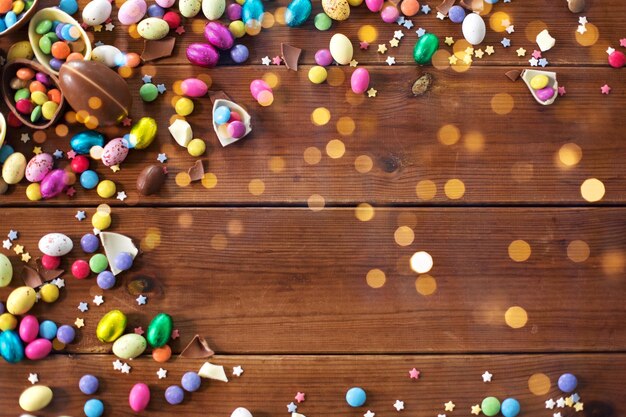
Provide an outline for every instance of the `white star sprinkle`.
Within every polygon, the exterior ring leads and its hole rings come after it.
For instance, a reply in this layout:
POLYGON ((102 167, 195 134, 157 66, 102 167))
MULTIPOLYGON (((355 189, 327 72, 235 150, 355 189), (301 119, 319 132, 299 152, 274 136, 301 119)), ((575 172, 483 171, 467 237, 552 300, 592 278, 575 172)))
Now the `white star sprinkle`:
POLYGON ((444 13, 438 12, 437 13, 436 18, 443 21, 445 19, 446 15, 442 14, 444 13))
POLYGON ((588 22, 587 18, 585 17, 587 16, 582 16, 580 17, 579 18, 579 24, 582 25, 586 25, 588 22))
POLYGON ((122 366, 122 362, 118 359, 116 361, 112 362, 114 371, 115 370, 121 370, 122 366))
POLYGON ((395 407, 398 412, 404 409, 404 402, 400 400, 396 400, 393 406, 395 407))
POLYGON ((266 56, 262 58, 262 65, 269 66, 271 62, 271 58, 270 60, 269 56, 266 56))
POLYGON ((395 61, 395 57, 389 56, 388 56, 386 60, 386 63, 390 66, 395 64, 396 63, 395 61))
POLYGON ((484 382, 491 382, 493 374, 492 374, 488 371, 484 371, 486 372, 482 375, 483 381, 484 382))
POLYGON ((159 153, 157 159, 159 162, 164 163, 168 159, 165 153, 159 153))
POLYGON ((375 413, 370 410, 369 410, 362 416, 367 417, 374 417, 375 415, 375 413))
POLYGON ((65 286, 65 282, 64 279, 61 278, 57 278, 52 281, 52 284, 56 285, 59 289, 64 287, 65 286))
POLYGON ((101 295, 96 295, 93 300, 93 303, 99 306, 104 303, 103 296, 101 295))
POLYGON ((81 312, 84 312, 89 310, 88 304, 85 302, 80 302, 78 308, 81 312))
POLYGON ((398 31, 394 31, 394 38, 399 40, 403 38, 404 37, 404 33, 400 30, 396 30, 398 31))
POLYGON ((83 221, 86 217, 85 211, 77 211, 75 218, 79 221, 83 221))
POLYGON ((558 408, 564 408, 565 406, 565 401, 563 397, 557 399, 556 404, 558 408))
POLYGON ((116 198, 121 201, 124 201, 127 197, 126 193, 123 191, 117 193, 117 197, 116 198))
POLYGON ((123 365, 121 367, 121 372, 127 374, 129 374, 131 369, 133 369, 127 363, 123 363, 123 365))
POLYGON ((38 374, 34 373, 30 373, 28 379, 29 382, 34 385, 34 383, 35 385, 38 381, 39 383, 38 374))
POLYGON ((8 239, 7 239, 3 241, 3 248, 8 250, 9 249, 12 247, 12 242, 8 239))
POLYGON ((158 377, 158 379, 163 379, 167 377, 167 373, 168 371, 162 368, 159 368, 159 369, 156 373, 158 377))
POLYGON ((244 372, 242 367, 241 366, 237 366, 233 368, 233 375, 237 376, 238 378, 244 372))
POLYGON ((555 405, 556 405, 555 401, 551 398, 549 400, 545 401, 545 405, 546 409, 554 409, 555 405))
POLYGON ((145 305, 148 298, 143 295, 139 295, 136 299, 137 304, 140 305, 145 305))
POLYGON ((26 143, 31 140, 30 139, 29 135, 26 133, 22 133, 21 136, 20 140, 24 143, 26 143))

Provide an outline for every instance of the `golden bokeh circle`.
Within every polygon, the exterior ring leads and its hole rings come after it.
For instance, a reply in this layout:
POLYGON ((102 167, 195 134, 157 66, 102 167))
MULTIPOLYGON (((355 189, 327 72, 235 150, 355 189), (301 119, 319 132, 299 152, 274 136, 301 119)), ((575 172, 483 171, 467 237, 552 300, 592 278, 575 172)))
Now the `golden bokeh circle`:
POLYGON ((178 225, 182 227, 183 228, 189 228, 192 226, 193 222, 193 217, 190 213, 186 212, 182 212, 178 217, 178 225))
POLYGON ((57 136, 61 137, 65 137, 69 132, 68 126, 64 124, 60 124, 55 127, 55 132, 57 136))
POLYGON ((373 219, 375 215, 375 209, 370 204, 366 203, 361 203, 356 207, 355 212, 355 217, 359 220, 365 222, 369 221, 373 219))
POLYGON ((427 274, 423 274, 418 276, 415 282, 415 286, 416 290, 420 295, 427 296, 431 295, 435 293, 437 288, 437 282, 433 276, 427 274))
POLYGON ((374 26, 367 24, 369 25, 364 25, 359 28, 357 34, 359 41, 364 42, 371 43, 375 42, 378 36, 378 31, 374 26))
POLYGON ((212 237, 210 242, 211 246, 214 250, 222 250, 226 249, 228 242, 228 240, 226 236, 222 234, 217 234, 212 237))
POLYGON ((532 250, 530 245, 526 241, 522 240, 514 240, 509 244, 508 248, 508 252, 509 256, 513 261, 518 262, 523 262, 527 260, 531 255, 532 250))
POLYGON ((590 253, 590 249, 588 245, 585 241, 579 240, 574 240, 569 243, 567 249, 567 255, 570 260, 574 262, 579 263, 586 261, 589 257, 590 253))
POLYGON ((491 102, 491 107, 494 112, 499 115, 504 115, 508 114, 513 110, 514 106, 514 99, 510 94, 506 93, 497 93, 492 97, 491 102))
POLYGON ((203 19, 193 19, 192 22, 191 29, 193 33, 198 34, 203 34, 206 25, 206 21, 203 19))
POLYGON ((356 171, 362 174, 364 174, 370 172, 373 167, 373 162, 371 158, 369 156, 365 155, 360 155, 355 159, 355 163, 354 163, 356 171))
POLYGON ((341 140, 337 139, 333 139, 328 142, 326 146, 326 152, 328 156, 334 159, 341 158, 345 153, 345 145, 341 140))
POLYGON ((601 262, 602 268, 605 274, 609 276, 622 276, 626 269, 626 258, 623 252, 618 250, 611 250, 604 253, 601 258, 601 262))
POLYGON ((40 144, 46 141, 47 137, 47 135, 45 131, 41 130, 38 130, 33 133, 33 141, 36 143, 40 144))
POLYGON ((207 73, 202 73, 197 75, 197 78, 205 83, 209 89, 212 85, 212 77, 207 73))
POLYGON ((244 229, 243 222, 237 219, 233 219, 228 221, 227 226, 227 230, 229 235, 233 236, 237 236, 242 234, 244 229))
POLYGON ((258 196, 263 194, 265 190, 265 184, 263 180, 259 179, 254 179, 249 182, 248 187, 249 192, 253 195, 258 196))
POLYGON ((182 87, 182 80, 176 80, 173 84, 172 89, 175 94, 180 96, 184 95, 184 93, 182 87))
POLYGON ((181 187, 185 187, 189 185, 191 183, 191 179, 188 173, 186 172, 179 172, 175 177, 175 181, 177 185, 181 187))
POLYGON ((451 53, 444 49, 439 49, 432 55, 431 62, 433 67, 439 70, 445 70, 450 67, 450 63, 449 59, 451 55, 451 53))
POLYGON ((330 121, 331 115, 330 111, 324 107, 315 108, 311 114, 311 122, 317 126, 321 126, 325 125, 330 121))
POLYGON ((377 288, 381 288, 385 284, 386 280, 386 275, 382 270, 378 269, 371 269, 366 276, 366 281, 369 287, 377 289, 377 288))
POLYGON ((588 202, 595 202, 600 201, 604 197, 605 193, 605 187, 603 183, 599 180, 595 178, 589 178, 582 183, 580 187, 581 196, 588 202))
POLYGON ((461 180, 453 178, 447 181, 444 186, 444 192, 448 198, 454 200, 459 199, 463 197, 465 193, 465 185, 461 180))
POLYGON ((551 388, 551 383, 550 378, 546 375, 542 373, 537 373, 530 376, 528 380, 528 387, 531 393, 537 396, 541 396, 545 395, 549 393, 551 388))
POLYGON ((341 68, 332 66, 334 67, 327 69, 327 77, 326 81, 329 85, 334 86, 339 86, 343 84, 345 80, 345 73, 341 68))
POLYGON ((470 152, 481 152, 484 148, 485 140, 483 134, 477 131, 471 131, 466 133, 463 137, 464 141, 464 147, 470 152))
POLYGON ((541 32, 548 27, 543 21, 539 20, 534 20, 527 25, 525 29, 525 33, 527 40, 535 44, 536 42, 536 36, 541 32))
POLYGON ((527 323, 528 319, 528 315, 525 309, 519 306, 511 306, 505 313, 505 321, 508 326, 514 329, 518 329, 524 327, 527 323))
POLYGON ((588 47, 596 44, 599 39, 599 29, 595 25, 591 23, 587 23, 584 28, 588 29, 581 35, 576 29, 575 35, 576 41, 582 46, 588 47))
POLYGON ((202 186, 205 188, 210 189, 214 188, 217 184, 218 181, 216 175, 212 173, 205 173, 202 179, 201 180, 202 186))
POLYGON ((344 136, 348 136, 352 134, 356 127, 354 120, 350 117, 346 116, 343 116, 337 121, 336 128, 339 133, 344 136))
POLYGON ((282 25, 286 25, 286 17, 285 19, 287 7, 279 7, 275 10, 274 15, 276 22, 282 25))
POLYGON ((437 188, 435 183, 430 180, 422 180, 417 183, 416 188, 416 194, 419 199, 424 200, 430 200, 434 198, 437 192, 437 188))
POLYGON ((461 136, 460 131, 458 127, 452 124, 445 124, 438 130, 437 137, 440 143, 449 146, 457 143, 461 136))
POLYGON ((270 88, 274 89, 278 87, 280 83, 280 79, 278 75, 273 72, 268 72, 263 75, 262 79, 270 86, 270 88))
POLYGON ((99 109, 102 105, 102 101, 99 97, 93 96, 88 99, 88 105, 90 109, 99 109))
POLYGON ((573 143, 567 143, 562 145, 558 152, 558 159, 561 164, 566 167, 572 167, 578 164, 582 158, 582 150, 577 144, 573 143))
POLYGON ((268 29, 274 26, 276 20, 273 14, 269 12, 264 12, 261 17, 261 22, 262 26, 264 29, 268 29))
POLYGON ((320 211, 324 209, 325 205, 325 201, 324 197, 318 194, 312 194, 307 200, 308 207, 313 211, 320 211))
POLYGON ((422 251, 418 251, 411 256, 410 261, 410 265, 412 270, 420 274, 423 274, 428 272, 432 269, 433 265, 433 261, 432 257, 428 252, 422 251))
POLYGON ((402 247, 411 245, 413 243, 415 236, 414 231, 410 227, 406 226, 400 226, 395 230, 394 235, 394 239, 397 244, 402 247))
POLYGON ((314 165, 318 164, 321 160, 322 154, 320 150, 316 147, 310 147, 306 148, 303 154, 304 159, 306 163, 310 165, 314 165))
POLYGON ((489 23, 490 28, 494 31, 499 33, 505 31, 507 27, 501 23, 504 21, 508 21, 511 25, 512 23, 510 17, 507 13, 500 11, 494 13, 490 16, 489 23))
POLYGON ((284 171, 285 170, 286 162, 284 158, 279 156, 274 156, 269 159, 268 163, 268 167, 272 173, 280 173, 284 171))

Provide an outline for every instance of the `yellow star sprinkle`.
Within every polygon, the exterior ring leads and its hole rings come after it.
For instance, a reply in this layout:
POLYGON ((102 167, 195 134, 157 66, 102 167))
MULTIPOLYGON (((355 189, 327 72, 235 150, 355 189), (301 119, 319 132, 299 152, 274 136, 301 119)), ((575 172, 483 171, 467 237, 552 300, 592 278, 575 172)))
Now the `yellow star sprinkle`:
POLYGON ((451 401, 448 402, 444 404, 445 410, 446 411, 453 411, 455 407, 455 404, 451 401))
POLYGON ((474 52, 474 56, 480 59, 481 58, 483 57, 484 53, 482 49, 479 49, 474 52))
POLYGON ((478 415, 479 415, 481 411, 482 411, 480 406, 478 404, 471 406, 471 414, 478 415))
POLYGON ((18 244, 13 248, 15 253, 18 254, 18 255, 23 253, 24 247, 21 245, 18 244))
POLYGON ((357 61, 354 59, 352 59, 349 64, 350 67, 356 67, 358 65, 358 61, 357 61))
POLYGON ((120 169, 119 164, 115 164, 110 167, 111 170, 115 173, 119 171, 120 171, 120 169))
POLYGON ((369 88, 371 89, 367 90, 368 97, 376 97, 377 93, 377 90, 373 88, 369 88))
POLYGON ((379 44, 378 47, 378 52, 382 54, 384 54, 387 50, 387 48, 385 44, 379 44))
POLYGON ((472 56, 474 53, 474 49, 472 47, 468 47, 467 49, 466 47, 465 54, 472 56))
POLYGON ((582 402, 579 402, 574 405, 574 409, 578 412, 582 411, 584 408, 584 406, 582 402))
POLYGON ((29 261, 31 258, 30 254, 27 251, 26 253, 22 254, 21 259, 24 262, 29 262, 29 261))
POLYGON ((520 47, 520 48, 516 50, 518 56, 521 57, 525 56, 526 55, 526 51, 525 49, 520 47))
POLYGON ((103 27, 102 25, 95 25, 97 26, 93 26, 94 32, 101 32, 101 31, 103 27))
POLYGON ((449 63, 452 65, 454 65, 458 62, 458 58, 454 55, 452 55, 447 59, 449 59, 449 63))
POLYGON ((463 62, 468 65, 472 63, 473 62, 472 57, 471 55, 465 55, 463 59, 463 62))
POLYGON ((75 326, 80 329, 80 328, 84 327, 84 319, 78 317, 74 323, 75 326))
POLYGON ((495 51, 493 46, 490 45, 485 48, 485 52, 489 55, 491 55, 496 52, 495 51))
POLYGON ((42 148, 38 146, 37 146, 33 148, 33 153, 36 155, 38 155, 42 153, 42 148))
POLYGON ((575 404, 574 403, 571 397, 567 397, 565 400, 565 405, 569 407, 571 407, 575 404))
POLYGON ((391 40, 390 39, 389 43, 391 47, 398 47, 399 43, 399 40, 395 38, 391 40))
POLYGON ((452 46, 450 45, 454 44, 454 40, 453 37, 446 37, 444 43, 445 43, 449 46, 452 46))

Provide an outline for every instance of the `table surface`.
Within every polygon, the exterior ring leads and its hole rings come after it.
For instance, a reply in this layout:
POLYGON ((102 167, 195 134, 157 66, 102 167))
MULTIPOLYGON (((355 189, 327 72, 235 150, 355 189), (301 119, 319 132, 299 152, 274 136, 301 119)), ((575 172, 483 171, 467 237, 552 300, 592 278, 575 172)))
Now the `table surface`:
MULTIPOLYGON (((191 42, 202 42, 203 18, 186 19, 171 57, 139 66, 127 79, 133 98, 132 119, 154 116, 160 129, 155 142, 144 151, 133 150, 118 172, 92 162, 101 177, 113 180, 128 198, 104 200, 79 186, 75 195, 31 203, 25 198, 25 180, 1 197, 1 235, 17 229, 18 243, 36 259, 38 239, 47 232, 63 232, 76 241, 91 229, 90 220, 101 202, 112 206, 113 230, 131 237, 142 250, 131 271, 121 274, 114 290, 100 291, 93 277, 79 282, 66 273, 60 300, 50 306, 38 302, 33 311, 38 317, 68 324, 85 319, 76 341, 42 361, 1 366, 2 416, 19 415, 18 399, 32 372, 55 391, 54 401, 38 416, 81 415, 86 396, 78 392, 78 378, 87 373, 98 375, 107 416, 131 415, 126 399, 134 383, 147 382, 153 395, 145 415, 228 416, 236 407, 245 406, 257 417, 284 415, 297 392, 307 394, 297 411, 308 416, 361 416, 369 410, 382 417, 397 413, 393 402, 401 399, 409 416, 466 415, 487 396, 518 398, 526 416, 575 415, 613 417, 625 415, 626 307, 626 179, 624 174, 626 73, 607 66, 607 47, 624 50, 626 2, 589 0, 583 14, 570 14, 565 0, 521 0, 485 6, 486 40, 474 50, 495 50, 465 66, 461 26, 435 17, 437 1, 425 1, 434 11, 411 18, 414 28, 386 24, 362 5, 327 32, 317 32, 311 19, 301 28, 288 28, 275 19, 286 0, 267 1, 266 29, 240 41, 251 49, 247 64, 206 69, 189 65, 183 52, 191 42), (175 143, 167 132, 179 81, 195 75, 212 82, 211 90, 223 90, 252 114, 252 135, 223 149, 211 129, 210 99, 195 99, 195 112, 186 119, 207 145, 207 154, 195 159, 175 143), (94 330, 102 314, 116 308, 128 313, 128 328, 145 327, 159 311, 171 314, 180 337, 170 340, 174 358, 162 365, 147 355, 132 361, 129 375, 113 370, 111 345, 97 341, 94 330), (332 66, 326 83, 314 86, 306 77, 315 55, 337 31, 351 37, 359 67, 368 68, 376 98, 350 92, 351 67, 332 66), (566 91, 551 107, 537 104, 522 81, 509 81, 506 71, 528 69, 536 34, 546 27, 557 41, 555 48, 542 54, 566 91), (210 361, 225 366, 230 382, 209 381, 177 407, 166 404, 163 391, 206 360, 176 357, 195 334, 203 335, 216 354, 210 361), (168 179, 158 196, 140 197, 135 186, 137 175, 161 153, 167 154, 168 179), (411 58, 419 27, 456 43, 442 46, 432 66, 418 67, 411 58), (574 372, 584 410, 577 414, 573 407, 546 409, 544 401, 568 397, 557 388, 558 376, 574 372), (261 58, 279 56, 281 41, 303 49, 298 72, 261 64, 261 58), (261 77, 274 82, 274 105, 262 109, 249 94, 249 81, 261 77), (137 92, 145 74, 169 89, 153 103, 142 103, 137 92), (367 405, 353 409, 345 404, 344 392, 353 385, 367 389, 367 405), (422 250, 433 256, 432 270, 419 275, 410 268, 411 255, 422 250), (422 73, 431 73, 435 83, 423 97, 413 97, 410 86, 422 73), (186 170, 199 158, 207 170, 204 180, 190 183, 186 170), (315 108, 327 108, 328 123, 312 123, 315 108), (358 49, 359 39, 374 37, 368 50, 358 49), (399 29, 404 34, 396 48, 388 43, 399 29), (581 15, 587 18, 585 34, 576 33, 581 15), (84 209, 88 219, 79 223, 73 215, 84 209), (106 303, 96 306, 91 299, 101 293, 106 303), (230 374, 238 364, 245 370, 239 378, 230 374), (508 19, 515 30, 508 34, 501 22, 508 19), (89 302, 88 312, 76 310, 80 301, 89 302), (422 372, 417 380, 408 377, 412 367, 422 372), (493 373, 492 383, 483 383, 483 372, 493 373), (155 374, 161 367, 169 371, 163 380, 155 374), (457 406, 453 412, 443 410, 449 400, 457 406), (148 299, 142 307, 135 300, 141 293, 148 299), (387 44, 386 54, 377 53, 378 44, 387 44), (508 49, 500 43, 504 36, 512 41, 508 49), (610 95, 600 93, 606 83, 612 88, 610 95), (452 53, 460 60, 450 66, 452 53)), ((9 130, 6 141, 29 157, 37 145, 47 152, 68 151, 71 136, 84 128, 69 116, 57 126, 36 134, 26 129, 9 130)), ((142 43, 117 21, 114 5, 114 30, 89 31, 90 37, 129 52, 141 52, 142 43)), ((4 301, 12 288, 20 285, 21 256, 4 248, 18 275, 0 294, 4 301)), ((2 50, 27 37, 24 29, 0 39, 2 50)), ((128 126, 101 129, 110 139, 127 133, 128 126)), ((85 254, 75 249, 62 261, 65 269, 85 254)), ((320 2, 314 2, 313 15, 321 11, 320 2)))

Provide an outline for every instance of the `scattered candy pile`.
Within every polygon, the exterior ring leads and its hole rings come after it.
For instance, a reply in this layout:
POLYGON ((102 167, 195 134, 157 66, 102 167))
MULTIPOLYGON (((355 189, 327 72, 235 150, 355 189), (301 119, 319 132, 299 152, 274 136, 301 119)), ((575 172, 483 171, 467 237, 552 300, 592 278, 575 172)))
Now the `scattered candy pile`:
POLYGON ((1 33, 14 26, 17 22, 21 20, 34 4, 34 0, 25 1, 21 0, 11 1, 13 0, 2 0, 0 3, 0 33, 1 33))

